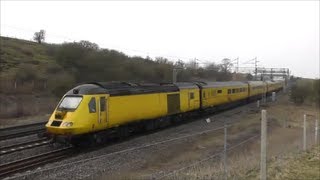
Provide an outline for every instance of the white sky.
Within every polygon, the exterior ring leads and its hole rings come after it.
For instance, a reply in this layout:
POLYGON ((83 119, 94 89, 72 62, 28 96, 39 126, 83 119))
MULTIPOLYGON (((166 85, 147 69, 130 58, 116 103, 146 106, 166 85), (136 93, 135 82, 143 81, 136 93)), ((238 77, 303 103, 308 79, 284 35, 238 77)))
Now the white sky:
POLYGON ((224 2, 220 1, 171 1, 122 1, 118 2, 108 1, 82 1, 78 2, 74 1, 65 2, 61 1, 52 2, 48 1, 1 1, 1 35, 32 40, 33 32, 45 29, 47 33, 46 42, 56 43, 85 40, 97 43, 100 47, 119 50, 129 55, 139 55, 145 57, 163 56, 175 61, 179 58, 187 62, 192 58, 196 58, 200 60, 219 63, 225 57, 233 59, 239 57, 240 61, 240 66, 254 66, 250 64, 241 64, 255 57, 260 61, 258 65, 262 67, 277 67, 290 68, 294 76, 300 76, 319 79, 319 1, 228 1, 224 2))

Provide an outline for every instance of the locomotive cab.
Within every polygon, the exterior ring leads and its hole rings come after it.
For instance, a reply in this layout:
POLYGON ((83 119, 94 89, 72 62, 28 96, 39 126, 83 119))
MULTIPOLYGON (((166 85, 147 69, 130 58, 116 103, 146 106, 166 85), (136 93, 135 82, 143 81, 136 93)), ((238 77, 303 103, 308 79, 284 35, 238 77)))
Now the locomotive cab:
POLYGON ((105 89, 95 84, 83 84, 72 89, 65 94, 52 114, 46 126, 47 132, 49 136, 53 136, 55 138, 58 136, 64 139, 68 139, 73 138, 78 135, 83 134, 89 133, 101 130, 107 127, 107 103, 108 95, 105 89))

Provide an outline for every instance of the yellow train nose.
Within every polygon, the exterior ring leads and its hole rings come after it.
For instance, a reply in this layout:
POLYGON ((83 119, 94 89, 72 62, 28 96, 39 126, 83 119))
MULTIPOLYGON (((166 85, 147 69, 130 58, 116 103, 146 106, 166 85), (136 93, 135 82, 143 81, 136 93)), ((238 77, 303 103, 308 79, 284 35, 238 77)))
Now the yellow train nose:
POLYGON ((58 127, 46 126, 47 132, 53 134, 65 135, 68 134, 73 134, 74 130, 75 132, 74 128, 66 127, 58 127))
POLYGON ((58 120, 52 120, 54 121, 50 121, 46 124, 46 128, 48 133, 64 135, 67 134, 71 134, 73 133, 75 128, 71 126, 73 126, 73 122, 64 121, 58 120))

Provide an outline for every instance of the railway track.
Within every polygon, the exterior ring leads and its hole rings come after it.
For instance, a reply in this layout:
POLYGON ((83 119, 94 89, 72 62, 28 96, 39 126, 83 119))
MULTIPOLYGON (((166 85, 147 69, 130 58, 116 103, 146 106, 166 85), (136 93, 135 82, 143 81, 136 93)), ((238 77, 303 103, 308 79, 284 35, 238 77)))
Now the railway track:
POLYGON ((34 156, 33 156, 19 160, 0 165, 0 177, 2 178, 12 174, 38 166, 48 163, 56 161, 63 158, 69 157, 70 155, 71 154, 75 152, 75 149, 72 147, 67 147, 65 148, 48 152, 34 156))
POLYGON ((35 123, 26 125, 16 126, 5 128, 0 129, 0 140, 6 140, 8 139, 20 137, 28 135, 40 133, 45 131, 45 126, 46 122, 42 122, 40 123, 35 123))
POLYGON ((0 155, 10 154, 15 152, 33 148, 46 145, 50 143, 50 140, 46 139, 48 138, 43 138, 41 139, 40 139, 24 142, 11 145, 5 146, 0 148, 0 155))

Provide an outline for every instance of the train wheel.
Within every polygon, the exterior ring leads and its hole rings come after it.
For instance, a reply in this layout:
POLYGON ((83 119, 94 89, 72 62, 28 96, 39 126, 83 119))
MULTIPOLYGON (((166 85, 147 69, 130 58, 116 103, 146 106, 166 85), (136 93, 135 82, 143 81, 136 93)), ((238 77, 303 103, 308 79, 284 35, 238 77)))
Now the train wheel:
POLYGON ((150 131, 155 129, 155 120, 150 120, 145 123, 145 127, 146 131, 150 131))
POLYGON ((121 139, 123 139, 129 136, 130 135, 128 126, 122 126, 118 128, 117 133, 117 137, 121 139))
POLYGON ((100 136, 102 135, 96 134, 94 136, 94 142, 97 144, 102 144, 103 142, 103 137, 100 136))

